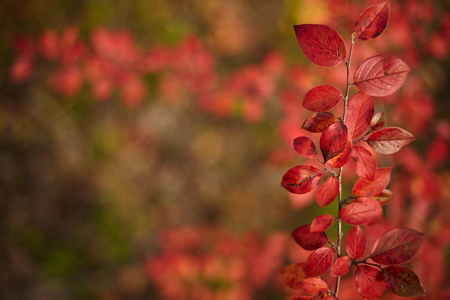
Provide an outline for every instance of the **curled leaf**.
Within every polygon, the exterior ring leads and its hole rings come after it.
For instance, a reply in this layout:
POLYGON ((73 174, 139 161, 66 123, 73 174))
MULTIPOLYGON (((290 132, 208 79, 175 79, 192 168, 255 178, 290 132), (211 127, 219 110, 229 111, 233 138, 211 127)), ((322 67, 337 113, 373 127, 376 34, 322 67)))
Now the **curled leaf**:
POLYGON ((371 6, 364 10, 361 14, 357 20, 354 28, 355 32, 355 38, 362 40, 367 40, 375 38, 381 34, 385 29, 387 25, 389 17, 389 1, 385 1, 371 6))
POLYGON ((343 98, 342 93, 339 89, 333 86, 329 85, 321 85, 313 88, 306 94, 304 99, 302 105, 309 110, 316 112, 325 112, 335 107, 340 101, 343 98))
POLYGON ((316 133, 325 131, 331 124, 339 122, 339 119, 335 117, 332 113, 328 112, 322 112, 320 113, 316 113, 307 119, 305 121, 302 126, 302 128, 308 131, 316 133))
POLYGON ((308 250, 315 250, 323 246, 329 241, 325 232, 319 232, 315 233, 310 231, 311 226, 308 223, 307 225, 303 225, 295 229, 292 233, 294 239, 303 249, 308 250))
POLYGON ((365 60, 356 68, 354 75, 354 82, 358 87, 362 91, 369 95, 378 97, 391 95, 403 86, 410 72, 410 68, 403 60, 396 56, 384 54, 382 55, 376 55, 365 60))
POLYGON ((322 176, 321 170, 313 166, 303 165, 299 165, 287 171, 285 175, 283 176, 281 184, 284 188, 290 192, 297 194, 304 194, 312 190, 317 187, 319 183, 322 176))
POLYGON ((382 192, 374 196, 371 197, 376 200, 382 205, 388 204, 392 199, 393 197, 393 192, 387 189, 384 189, 382 192))
POLYGON ((311 253, 306 262, 305 267, 305 271, 306 277, 314 277, 319 276, 325 273, 330 268, 333 263, 334 255, 333 249, 328 247, 323 247, 318 249, 311 253))
POLYGON ((380 129, 383 127, 384 127, 386 121, 384 112, 380 112, 376 114, 375 114, 372 119, 370 124, 371 128, 371 130, 375 131, 380 129))
POLYGON ((350 136, 348 136, 347 139, 347 143, 344 149, 336 156, 332 158, 326 162, 327 167, 332 168, 339 168, 345 166, 348 162, 350 160, 352 148, 353 144, 350 136))
POLYGON ((320 139, 320 147, 324 158, 324 162, 326 162, 332 158, 336 156, 343 151, 347 144, 348 131, 346 126, 341 122, 339 123, 335 123, 329 126, 323 133, 320 139))
POLYGON ((407 145, 413 142, 415 138, 412 134, 405 130, 397 127, 389 127, 373 133, 367 138, 367 142, 373 149, 379 153, 384 154, 391 154, 399 151, 402 147, 407 145))
POLYGON ((298 42, 305 54, 313 63, 325 67, 332 67, 337 65, 344 61, 346 56, 346 46, 342 37, 335 30, 328 26, 317 24, 304 24, 302 25, 295 25, 294 28, 297 39, 298 42))

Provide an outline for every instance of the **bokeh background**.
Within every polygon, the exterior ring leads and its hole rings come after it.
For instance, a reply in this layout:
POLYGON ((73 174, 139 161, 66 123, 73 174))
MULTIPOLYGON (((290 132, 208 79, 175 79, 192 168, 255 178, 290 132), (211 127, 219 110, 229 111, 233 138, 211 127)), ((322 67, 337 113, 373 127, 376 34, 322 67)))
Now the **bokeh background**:
MULTIPOLYGON (((307 259, 308 253, 292 242, 288 233, 320 214, 336 212, 334 204, 321 210, 314 201, 314 192, 304 196, 289 195, 280 186, 281 176, 290 168, 303 162, 291 147, 292 139, 304 133, 299 128, 309 113, 300 107, 305 92, 317 84, 332 84, 344 89, 345 66, 328 69, 309 63, 297 43, 292 25, 304 23, 328 24, 340 32, 349 45, 354 22, 364 8, 378 1, 340 0, 291 0, 277 1, 239 0, 98 0, 94 1, 54 0, 0 1, 0 300, 27 299, 179 299, 221 300, 282 299, 297 294, 282 285, 278 269, 287 264, 307 259)), ((396 194, 391 204, 385 207, 385 220, 366 229, 371 242, 389 228, 405 226, 426 232, 426 241, 411 265, 423 282, 431 300, 449 296, 450 260, 450 166, 448 160, 450 108, 450 5, 449 1, 391 0, 391 19, 385 32, 375 40, 356 43, 352 69, 365 58, 380 53, 392 53, 404 59, 413 70, 405 87, 393 96, 375 99, 376 111, 386 111, 388 126, 401 126, 416 135, 417 141, 394 156, 377 156, 379 166, 396 165, 389 188, 396 194)), ((350 274, 343 280, 342 299, 358 299, 350 274)), ((349 192, 355 179, 351 163, 346 170, 344 192, 349 192)))

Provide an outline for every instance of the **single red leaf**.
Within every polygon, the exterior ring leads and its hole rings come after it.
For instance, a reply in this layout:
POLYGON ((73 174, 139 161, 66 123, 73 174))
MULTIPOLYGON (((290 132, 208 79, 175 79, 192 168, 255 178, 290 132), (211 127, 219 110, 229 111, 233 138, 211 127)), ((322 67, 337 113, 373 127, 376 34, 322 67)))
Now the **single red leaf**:
POLYGON ((321 85, 313 88, 306 94, 302 104, 305 108, 314 112, 325 112, 335 107, 340 101, 343 98, 342 93, 339 89, 333 86, 329 85, 321 85))
POLYGON ((367 40, 375 38, 381 34, 385 29, 387 25, 389 17, 389 1, 385 1, 371 6, 364 10, 359 17, 356 22, 354 27, 355 33, 355 38, 362 40, 367 40))
POLYGON ((333 265, 330 270, 330 275, 334 277, 339 277, 344 275, 348 272, 351 265, 351 261, 349 257, 347 256, 341 256, 339 257, 338 257, 333 265))
POLYGON ((384 112, 380 112, 376 114, 375 114, 372 119, 370 124, 371 128, 371 130, 375 131, 380 129, 383 127, 384 127, 386 121, 384 112))
POLYGON ((350 159, 353 144, 352 143, 351 136, 347 136, 347 143, 345 147, 342 151, 342 152, 337 155, 326 162, 327 167, 332 168, 340 168, 346 165, 350 159))
POLYGON ((301 284, 305 279, 305 273, 304 269, 305 263, 303 262, 299 262, 292 264, 288 265, 281 268, 281 273, 282 279, 286 286, 287 286, 293 289, 301 289, 301 284))
POLYGON ((330 214, 325 214, 317 217, 312 221, 310 231, 313 232, 323 232, 327 230, 331 227, 334 222, 334 216, 333 216, 330 214))
POLYGON ((365 265, 361 265, 356 268, 355 275, 355 282, 357 290, 360 296, 364 298, 377 298, 382 297, 386 289, 386 285, 384 281, 384 277, 382 272, 375 268, 370 266, 365 265))
POLYGON ((328 112, 323 112, 321 113, 316 113, 307 119, 305 121, 302 126, 302 128, 308 131, 316 133, 325 131, 331 124, 339 122, 340 120, 333 115, 332 113, 328 112))
POLYGON ((370 135, 366 140, 370 147, 371 147, 377 152, 383 154, 391 154, 399 151, 402 147, 411 143, 416 139, 412 134, 405 130, 397 127, 389 127, 384 129, 377 131, 370 135))
POLYGON ((315 250, 324 246, 328 241, 327 236, 325 232, 320 232, 318 233, 310 231, 311 225, 307 224, 308 225, 303 225, 295 229, 292 233, 293 238, 303 249, 308 250, 315 250))
POLYGON ((382 205, 388 204, 392 199, 393 198, 393 194, 392 191, 388 190, 389 189, 384 189, 382 192, 374 196, 371 197, 376 200, 382 205))
POLYGON ((325 281, 324 281, 319 278, 306 278, 301 284, 301 289, 306 293, 312 295, 320 295, 328 292, 328 287, 325 281))
POLYGON ((355 170, 358 176, 370 181, 374 181, 377 170, 376 160, 370 152, 364 148, 359 146, 355 146, 352 151, 351 156, 355 163, 355 170))
POLYGON ((321 247, 310 254, 306 262, 305 267, 305 271, 306 277, 314 277, 319 276, 325 273, 330 268, 333 263, 334 257, 334 253, 332 248, 326 247, 321 247))
POLYGON ((348 134, 347 127, 341 122, 335 123, 329 126, 322 134, 320 141, 320 147, 324 158, 324 162, 325 162, 336 156, 343 151, 347 144, 347 140, 348 134))
POLYGON ((407 228, 396 228, 384 233, 376 242, 370 256, 371 259, 378 263, 386 265, 393 265, 405 263, 411 259, 419 250, 424 238, 424 234, 415 230, 407 228))
POLYGON ((384 280, 387 287, 390 291, 399 296, 406 297, 415 297, 426 296, 424 288, 417 275, 413 271, 406 267, 400 266, 391 266, 384 268, 384 280))
POLYGON ((357 198, 354 202, 355 203, 360 203, 364 202, 365 205, 367 205, 371 206, 374 210, 375 211, 371 214, 371 218, 366 222, 363 224, 369 226, 378 223, 382 220, 383 216, 383 211, 380 203, 376 200, 372 198, 364 197, 361 198, 357 198))
POLYGON ((376 217, 379 212, 376 206, 372 205, 374 204, 368 200, 373 200, 381 207, 378 202, 370 198, 359 198, 358 197, 359 201, 354 201, 342 209, 339 215, 343 222, 352 225, 361 225, 366 223, 376 217))
POLYGON ((372 118, 374 114, 374 104, 372 98, 368 95, 363 92, 359 92, 350 99, 348 105, 347 112, 347 116, 345 122, 348 129, 349 135, 355 138, 363 134, 369 126, 372 118))
POLYGON ((293 146, 296 152, 301 155, 305 157, 313 159, 318 157, 317 151, 313 141, 308 137, 304 136, 300 136, 302 137, 297 137, 293 142, 293 146))
POLYGON ((366 248, 366 238, 364 233, 362 229, 358 226, 354 226, 349 232, 346 237, 345 244, 346 249, 348 256, 349 256, 354 259, 357 259, 363 256, 364 253, 366 248))
POLYGON ((319 183, 322 176, 321 170, 313 166, 303 165, 299 165, 287 171, 287 173, 283 176, 281 184, 284 188, 290 192, 297 194, 304 194, 309 192, 319 185, 319 183))
POLYGON ((300 25, 294 25, 295 33, 299 44, 307 57, 316 64, 325 67, 332 67, 344 62, 346 55, 346 46, 342 36, 329 26, 316 24, 304 24, 300 25))
POLYGON ((363 61, 356 69, 354 75, 354 82, 358 87, 362 91, 369 95, 378 97, 391 95, 401 87, 403 86, 410 72, 409 66, 401 59, 393 55, 383 54, 381 55, 373 56, 363 61))
POLYGON ((329 204, 338 196, 339 190, 339 182, 337 178, 333 176, 332 176, 327 179, 319 189, 316 194, 316 201, 320 207, 323 207, 329 204))
POLYGON ((385 168, 378 168, 376 172, 375 177, 373 181, 367 180, 363 178, 359 178, 356 182, 352 190, 353 195, 361 197, 371 197, 376 195, 382 192, 386 188, 389 183, 393 167, 389 167, 385 168))

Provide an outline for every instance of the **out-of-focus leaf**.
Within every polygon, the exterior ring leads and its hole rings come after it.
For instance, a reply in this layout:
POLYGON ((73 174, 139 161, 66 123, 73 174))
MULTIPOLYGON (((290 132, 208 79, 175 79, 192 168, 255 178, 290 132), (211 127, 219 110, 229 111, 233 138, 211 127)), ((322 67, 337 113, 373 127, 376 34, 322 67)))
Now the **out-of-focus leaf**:
POLYGON ((347 114, 346 118, 345 123, 348 129, 349 135, 355 138, 363 134, 369 126, 372 118, 374 114, 374 104, 372 98, 368 95, 363 92, 359 92, 350 99, 348 105, 347 114))
POLYGON ((302 126, 302 128, 308 131, 316 133, 325 131, 331 124, 336 123, 341 121, 332 114, 333 113, 327 112, 323 112, 321 113, 316 113, 314 114, 310 117, 306 119, 302 126))
POLYGON ((287 171, 287 173, 283 176, 281 184, 284 188, 290 192, 297 194, 304 194, 309 192, 319 185, 319 183, 322 176, 321 170, 313 166, 303 165, 299 165, 287 171))
POLYGON ((388 204, 392 199, 393 198, 393 194, 392 191, 388 190, 389 189, 384 189, 382 192, 374 196, 371 197, 376 200, 382 205, 388 204))
POLYGON ((389 127, 373 133, 367 138, 367 142, 373 149, 379 153, 384 154, 391 154, 399 151, 402 147, 411 143, 416 139, 412 134, 405 130, 397 127, 389 127))
POLYGON ((406 267, 400 266, 390 266, 385 268, 384 269, 384 280, 387 287, 390 291, 397 295, 404 297, 415 297, 426 296, 424 288, 420 281, 418 277, 413 271, 406 267))
POLYGON ((288 265, 281 268, 281 273, 283 282, 289 287, 293 289, 301 289, 301 282, 306 279, 305 278, 305 273, 304 269, 305 263, 303 262, 300 262, 288 265))
POLYGON ((335 123, 329 126, 323 133, 320 139, 320 147, 324 158, 324 162, 325 162, 336 156, 343 151, 347 144, 348 131, 346 125, 340 122, 341 123, 335 123))
POLYGON ((389 17, 389 1, 385 1, 371 6, 364 10, 359 17, 356 22, 354 28, 355 34, 355 38, 362 40, 367 40, 375 38, 381 34, 385 29, 387 25, 389 17))
POLYGON ((323 232, 327 230, 331 227, 334 222, 334 216, 333 216, 330 214, 325 214, 317 217, 312 221, 310 231, 313 232, 323 232))
POLYGON ((318 249, 311 253, 306 262, 305 267, 305 271, 306 277, 314 277, 319 276, 325 273, 330 268, 333 263, 334 257, 334 252, 332 248, 327 247, 323 247, 318 249))
POLYGON ((302 137, 297 137, 293 142, 293 146, 296 152, 304 157, 313 159, 318 157, 317 151, 313 141, 308 137, 304 136, 300 136, 302 137))
POLYGON ((314 112, 325 112, 335 107, 340 101, 343 98, 342 93, 339 89, 333 86, 329 85, 321 85, 313 88, 307 93, 304 99, 302 104, 305 108, 314 112))
POLYGON ((320 207, 323 207, 329 204, 338 196, 339 190, 339 182, 337 178, 333 176, 332 176, 327 179, 319 189, 316 194, 316 201, 320 207))
POLYGON ((354 259, 357 259, 363 256, 364 253, 366 248, 366 238, 364 233, 362 229, 358 226, 354 226, 349 232, 346 237, 345 244, 346 249, 348 256, 349 256, 354 259))
POLYGON ((319 232, 317 233, 309 231, 311 227, 308 223, 307 225, 303 225, 295 229, 292 233, 294 239, 300 246, 306 250, 315 250, 323 246, 329 241, 325 232, 319 232))
POLYGON ((319 295, 327 292, 328 291, 328 287, 325 281, 324 281, 319 278, 306 278, 301 284, 301 289, 306 293, 312 295, 319 295))
POLYGON ((385 168, 378 168, 373 181, 370 181, 363 178, 359 178, 356 182, 351 192, 356 196, 363 197, 371 197, 376 195, 382 192, 386 188, 389 183, 391 174, 393 167, 389 167, 385 168))
POLYGON ((384 276, 382 272, 375 268, 367 265, 357 266, 355 273, 355 282, 357 290, 360 296, 364 298, 369 298, 369 299, 382 297, 386 289, 386 285, 384 281, 384 276))

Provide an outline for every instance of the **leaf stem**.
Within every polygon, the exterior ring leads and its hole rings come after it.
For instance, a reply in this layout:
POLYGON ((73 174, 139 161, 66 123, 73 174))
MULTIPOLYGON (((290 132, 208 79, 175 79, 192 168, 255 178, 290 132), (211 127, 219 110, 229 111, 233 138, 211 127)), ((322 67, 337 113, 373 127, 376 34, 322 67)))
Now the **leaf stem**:
MULTIPOLYGON (((338 207, 337 230, 337 241, 336 245, 337 259, 341 256, 340 246, 342 237, 343 236, 341 219, 339 217, 343 204, 342 197, 342 174, 343 168, 341 167, 338 174, 339 187, 338 200, 338 207)), ((342 120, 345 122, 347 111, 348 102, 349 94, 349 90, 351 86, 350 79, 350 66, 353 49, 354 45, 356 41, 355 36, 355 32, 352 35, 352 41, 349 53, 348 61, 346 62, 347 76, 347 82, 345 94, 344 99, 344 108, 342 120)), ((334 293, 337 298, 338 296, 340 281, 341 277, 340 276, 336 278, 336 283, 334 293)))

